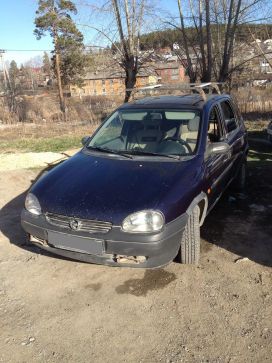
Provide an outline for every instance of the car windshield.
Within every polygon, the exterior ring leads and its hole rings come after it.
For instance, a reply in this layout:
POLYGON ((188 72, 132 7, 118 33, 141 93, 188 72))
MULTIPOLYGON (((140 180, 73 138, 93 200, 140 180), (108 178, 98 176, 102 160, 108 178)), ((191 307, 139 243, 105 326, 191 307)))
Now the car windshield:
POLYGON ((118 110, 111 115, 86 146, 88 148, 109 150, 125 154, 149 155, 156 156, 156 154, 161 156, 174 155, 182 156, 191 155, 195 152, 197 143, 200 124, 200 114, 199 110, 163 109, 130 109, 126 110, 118 110))

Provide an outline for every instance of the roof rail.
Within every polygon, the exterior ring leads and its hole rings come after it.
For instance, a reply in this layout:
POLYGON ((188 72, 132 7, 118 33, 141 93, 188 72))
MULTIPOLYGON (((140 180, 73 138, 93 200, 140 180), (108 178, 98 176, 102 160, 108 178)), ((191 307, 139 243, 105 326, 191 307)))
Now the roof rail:
POLYGON ((153 93, 158 90, 173 91, 179 91, 183 92, 188 91, 195 93, 198 93, 202 98, 205 102, 207 99, 207 95, 214 94, 212 93, 221 94, 220 87, 218 86, 224 84, 222 83, 212 82, 209 82, 205 83, 191 83, 169 84, 155 84, 147 86, 130 89, 126 89, 127 91, 131 91, 133 97, 136 92, 142 93, 149 92, 152 94, 152 91, 154 91, 153 93))

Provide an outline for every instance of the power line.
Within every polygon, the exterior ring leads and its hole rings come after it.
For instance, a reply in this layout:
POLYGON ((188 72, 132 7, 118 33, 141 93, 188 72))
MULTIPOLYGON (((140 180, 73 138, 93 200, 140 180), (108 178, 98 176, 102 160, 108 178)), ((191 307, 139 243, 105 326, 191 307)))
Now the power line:
POLYGON ((21 52, 19 51, 24 52, 28 51, 30 52, 34 51, 37 52, 42 51, 40 52, 45 51, 51 51, 54 49, 4 49, 5 52, 14 52, 12 51, 21 52))
MULTIPOLYGON (((31 51, 36 52, 41 52, 45 51, 48 52, 46 51, 50 52, 54 50, 52 49, 0 49, 1 50, 5 52, 33 52, 31 51)), ((85 48, 105 48, 104 46, 96 45, 85 45, 85 48)))

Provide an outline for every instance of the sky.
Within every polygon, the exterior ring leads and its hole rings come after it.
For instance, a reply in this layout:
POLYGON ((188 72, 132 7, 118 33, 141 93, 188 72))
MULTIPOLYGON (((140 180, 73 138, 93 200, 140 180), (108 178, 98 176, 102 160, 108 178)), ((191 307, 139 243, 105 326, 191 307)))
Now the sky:
MULTIPOLYGON (((17 63, 19 65, 36 56, 42 55, 44 50, 50 51, 52 48, 52 43, 49 36, 44 37, 40 40, 36 39, 33 33, 34 27, 35 12, 37 8, 38 0, 0 0, 0 48, 8 51, 4 54, 4 59, 9 62, 14 59, 17 63)), ((88 13, 90 10, 85 7, 78 6, 78 13, 77 21, 81 23, 88 23, 88 13)), ((83 31, 85 38, 85 43, 91 43, 94 36, 94 31, 85 28, 79 30, 83 31)), ((176 8, 176 0, 157 0, 157 2, 163 4, 170 10, 174 5, 176 8)), ((80 0, 74 2, 80 4, 80 0)))
POLYGON ((40 50, 48 50, 52 49, 52 44, 49 37, 45 37, 38 41, 33 34, 34 26, 33 22, 35 17, 36 6, 37 2, 33 0, 0 0, 0 49, 8 50, 4 56, 4 59, 11 61, 13 58, 19 65, 32 57, 43 54, 40 50), (28 50, 37 50, 35 51, 18 51, 21 50, 28 50))

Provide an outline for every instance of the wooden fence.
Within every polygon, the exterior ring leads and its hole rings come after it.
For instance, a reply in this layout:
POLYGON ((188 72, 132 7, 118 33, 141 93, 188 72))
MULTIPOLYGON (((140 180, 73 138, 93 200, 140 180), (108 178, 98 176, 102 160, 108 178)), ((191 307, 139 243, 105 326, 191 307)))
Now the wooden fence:
POLYGON ((267 100, 269 101, 257 101, 249 102, 243 101, 239 102, 238 100, 240 110, 243 114, 247 114, 255 112, 260 113, 267 113, 271 112, 272 115, 272 100, 267 100))

